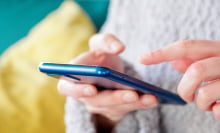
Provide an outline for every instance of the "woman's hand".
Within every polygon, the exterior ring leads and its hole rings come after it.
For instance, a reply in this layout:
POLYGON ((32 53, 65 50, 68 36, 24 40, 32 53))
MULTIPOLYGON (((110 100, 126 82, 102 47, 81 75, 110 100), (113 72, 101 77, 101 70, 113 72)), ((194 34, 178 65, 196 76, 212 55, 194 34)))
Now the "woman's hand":
MULTIPOLYGON (((101 115, 105 117, 114 122, 117 122, 123 118, 128 112, 133 111, 138 109, 142 109, 151 108, 157 105, 157 100, 155 96, 148 94, 140 96, 133 90, 129 89, 125 89, 127 86, 122 86, 116 90, 108 90, 98 91, 95 85, 89 84, 80 84, 74 82, 70 79, 64 77, 59 80, 58 86, 59 92, 64 95, 73 97, 75 99, 80 101, 84 103, 89 112, 101 115)), ((124 46, 117 38, 110 34, 101 34, 96 36, 92 37, 89 44, 90 48, 89 52, 83 53, 73 60, 71 63, 75 64, 94 65, 109 67, 120 72, 124 72, 123 65, 118 55, 126 48, 124 46)))
POLYGON ((180 82, 177 90, 179 95, 185 100, 189 102, 193 102, 195 98, 196 102, 199 109, 206 111, 212 111, 216 119, 220 121, 220 79, 220 41, 202 40, 182 40, 168 46, 149 53, 144 55, 140 57, 140 62, 147 65, 151 64, 155 64, 163 62, 169 62, 178 70, 185 73, 181 81, 180 82), (203 82, 206 82, 206 84, 202 85, 203 82), (196 98, 195 97, 197 93, 196 98))

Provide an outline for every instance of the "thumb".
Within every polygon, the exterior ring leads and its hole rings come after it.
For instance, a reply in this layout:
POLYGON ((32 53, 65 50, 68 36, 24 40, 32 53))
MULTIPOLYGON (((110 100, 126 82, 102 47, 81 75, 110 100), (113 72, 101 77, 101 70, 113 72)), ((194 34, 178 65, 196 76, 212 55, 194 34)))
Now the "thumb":
POLYGON ((91 38, 89 42, 90 50, 90 51, 98 53, 103 53, 112 54, 116 55, 122 52, 125 48, 125 47, 120 40, 117 39, 114 35, 110 34, 97 34, 95 35, 91 38))

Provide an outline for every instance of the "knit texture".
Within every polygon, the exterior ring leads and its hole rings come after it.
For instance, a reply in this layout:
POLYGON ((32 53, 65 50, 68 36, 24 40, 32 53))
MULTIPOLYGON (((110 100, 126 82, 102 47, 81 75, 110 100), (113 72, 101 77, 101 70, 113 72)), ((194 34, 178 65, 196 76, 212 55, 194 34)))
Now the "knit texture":
MULTIPOLYGON (((111 0, 109 15, 106 23, 102 30, 103 33, 107 32, 115 35, 126 45, 126 49, 121 56, 123 59, 132 64, 135 71, 139 73, 142 79, 148 82, 176 93, 176 88, 182 76, 182 75, 173 69, 168 63, 164 63, 156 65, 145 66, 140 64, 137 59, 140 55, 167 45, 181 39, 203 39, 216 40, 220 38, 220 1, 216 0, 139 0, 111 0)), ((118 124, 116 128, 116 132, 125 133, 159 133, 157 132, 166 133, 220 133, 220 122, 214 120, 211 112, 204 112, 197 109, 195 104, 189 104, 185 106, 163 105, 151 110, 141 110, 128 114, 121 123, 118 124)), ((72 118, 77 117, 74 112, 66 116, 72 118)), ((78 123, 88 123, 88 121, 79 120, 78 123)), ((78 126, 73 124, 67 127, 75 128, 78 126)), ((67 110, 71 107, 66 106, 67 110)), ((82 116, 86 111, 81 113, 82 116)))

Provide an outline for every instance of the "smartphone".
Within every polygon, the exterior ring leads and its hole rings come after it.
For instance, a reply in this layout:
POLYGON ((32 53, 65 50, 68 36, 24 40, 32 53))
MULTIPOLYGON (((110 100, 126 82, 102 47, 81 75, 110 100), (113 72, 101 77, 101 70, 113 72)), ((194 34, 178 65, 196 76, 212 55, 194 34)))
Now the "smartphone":
POLYGON ((173 104, 180 105, 184 105, 187 103, 176 94, 161 88, 145 82, 136 78, 130 76, 120 72, 111 69, 106 67, 97 66, 79 65, 66 64, 50 63, 41 63, 39 66, 39 71, 51 76, 64 76, 73 79, 75 83, 76 82, 94 84, 96 84, 105 88, 109 88, 116 87, 111 85, 115 85, 120 84, 136 89, 135 90, 142 93, 149 93, 155 95, 158 99, 160 103, 173 104))

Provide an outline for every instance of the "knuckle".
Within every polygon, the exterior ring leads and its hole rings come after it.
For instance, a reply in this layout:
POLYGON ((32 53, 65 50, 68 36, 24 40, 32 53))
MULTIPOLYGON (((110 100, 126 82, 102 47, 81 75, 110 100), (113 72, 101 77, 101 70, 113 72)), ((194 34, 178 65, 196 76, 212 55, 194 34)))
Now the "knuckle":
POLYGON ((187 39, 178 41, 175 43, 177 47, 178 48, 184 51, 185 58, 186 57, 187 57, 189 49, 191 49, 192 45, 193 44, 194 44, 196 40, 185 40, 187 39))
POLYGON ((94 102, 90 104, 92 105, 92 106, 97 108, 101 108, 102 106, 102 105, 98 103, 100 102, 94 102))
POLYGON ((198 92, 197 105, 200 110, 202 110, 206 111, 207 110, 206 106, 203 105, 209 104, 209 103, 212 99, 209 94, 207 90, 202 88, 200 88, 198 92))
POLYGON ((86 108, 89 113, 94 113, 92 114, 99 113, 98 109, 92 106, 88 106, 87 104, 86 108))
POLYGON ((200 96, 201 101, 206 102, 211 99, 209 98, 210 96, 207 90, 202 88, 200 88, 198 92, 199 98, 200 96))
POLYGON ((83 102, 88 106, 88 107, 93 109, 94 107, 96 109, 101 108, 104 106, 102 105, 101 104, 99 101, 92 99, 88 99, 83 102))
POLYGON ((190 77, 195 78, 201 78, 202 75, 206 69, 205 64, 203 63, 196 63, 192 64, 189 68, 189 72, 188 70, 190 77))
POLYGON ((179 42, 178 40, 176 44, 185 49, 187 49, 192 46, 193 43, 194 45, 195 41, 196 40, 180 40, 179 42))

